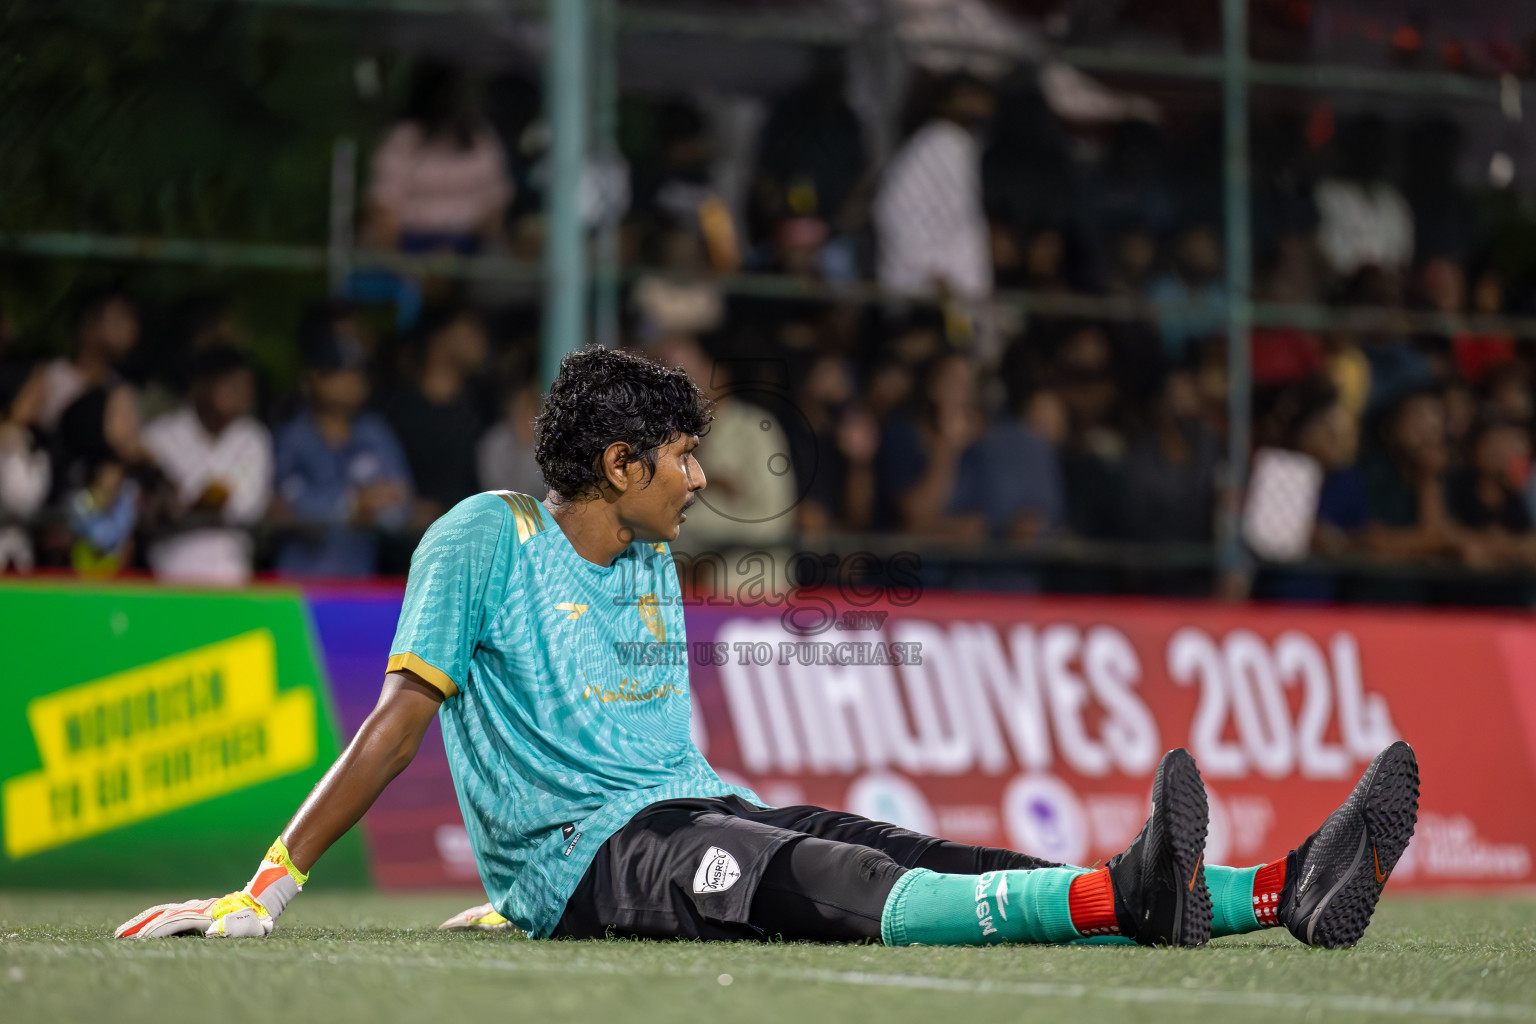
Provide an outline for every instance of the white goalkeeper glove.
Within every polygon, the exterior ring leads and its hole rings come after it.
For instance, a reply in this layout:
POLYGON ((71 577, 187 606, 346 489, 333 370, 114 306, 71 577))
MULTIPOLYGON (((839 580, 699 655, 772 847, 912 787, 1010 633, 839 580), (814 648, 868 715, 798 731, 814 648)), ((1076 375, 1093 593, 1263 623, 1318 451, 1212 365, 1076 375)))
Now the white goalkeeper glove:
POLYGON ((466 930, 496 932, 511 930, 513 926, 510 921, 498 912, 492 904, 486 903, 468 909, 453 916, 439 926, 439 930, 466 930))
POLYGON ((118 938, 156 938, 195 932, 214 937, 264 937, 272 932, 276 919, 302 888, 308 877, 294 866, 280 837, 272 845, 255 873, 244 889, 219 898, 158 905, 145 910, 117 928, 114 935, 118 938))

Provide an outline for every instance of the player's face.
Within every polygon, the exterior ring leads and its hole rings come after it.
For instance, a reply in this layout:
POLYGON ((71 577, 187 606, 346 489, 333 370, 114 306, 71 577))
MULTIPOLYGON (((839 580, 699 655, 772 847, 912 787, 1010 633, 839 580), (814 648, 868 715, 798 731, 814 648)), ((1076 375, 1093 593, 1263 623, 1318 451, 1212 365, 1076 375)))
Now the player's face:
MULTIPOLYGON (((671 541, 677 538, 688 509, 706 484, 705 475, 694 453, 698 445, 697 436, 680 436, 657 450, 654 473, 647 482, 643 477, 625 493, 625 523, 640 541, 671 541)), ((644 468, 636 465, 633 472, 644 474, 644 468)))

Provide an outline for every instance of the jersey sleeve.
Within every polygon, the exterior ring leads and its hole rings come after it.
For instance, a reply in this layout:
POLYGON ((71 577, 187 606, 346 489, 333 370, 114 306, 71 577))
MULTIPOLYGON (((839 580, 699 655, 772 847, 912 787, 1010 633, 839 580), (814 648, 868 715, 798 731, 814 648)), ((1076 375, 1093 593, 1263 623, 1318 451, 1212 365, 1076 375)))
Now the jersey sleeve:
POLYGON ((488 493, 467 498, 435 522, 427 531, 412 556, 403 607, 388 659, 387 671, 409 671, 451 698, 468 684, 471 658, 490 619, 490 609, 499 606, 517 550, 506 535, 512 517, 507 503, 497 494, 488 493))

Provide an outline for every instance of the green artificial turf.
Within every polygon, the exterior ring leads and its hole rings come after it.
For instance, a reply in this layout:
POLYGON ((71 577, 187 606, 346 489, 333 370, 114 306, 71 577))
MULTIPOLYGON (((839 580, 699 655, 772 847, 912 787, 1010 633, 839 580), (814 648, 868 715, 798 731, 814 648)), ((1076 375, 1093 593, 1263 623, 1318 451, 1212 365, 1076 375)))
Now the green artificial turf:
POLYGON ((1349 951, 1307 950, 1281 930, 1218 941, 1201 950, 1153 950, 1119 947, 884 948, 875 946, 621 942, 537 942, 506 935, 438 933, 435 924, 477 899, 475 893, 422 895, 305 893, 266 940, 113 940, 111 928, 145 906, 187 894, 0 892, 0 1021, 179 1022, 549 1021, 810 1024, 823 1021, 1039 1022, 1142 1021, 1536 1020, 1536 902, 1530 898, 1386 900, 1361 945, 1349 951))

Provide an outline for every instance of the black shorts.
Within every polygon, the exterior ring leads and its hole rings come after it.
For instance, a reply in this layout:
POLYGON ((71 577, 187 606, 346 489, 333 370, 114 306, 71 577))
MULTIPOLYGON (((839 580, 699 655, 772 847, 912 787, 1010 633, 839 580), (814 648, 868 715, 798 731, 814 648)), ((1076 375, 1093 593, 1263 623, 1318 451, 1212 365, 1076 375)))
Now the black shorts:
POLYGON ((635 937, 722 940, 781 938, 788 940, 847 941, 878 939, 884 903, 898 877, 914 867, 970 875, 998 869, 1026 869, 1054 865, 1012 851, 956 844, 850 814, 809 806, 764 809, 733 796, 666 801, 648 806, 602 845, 569 901, 553 936, 557 938, 635 937))

